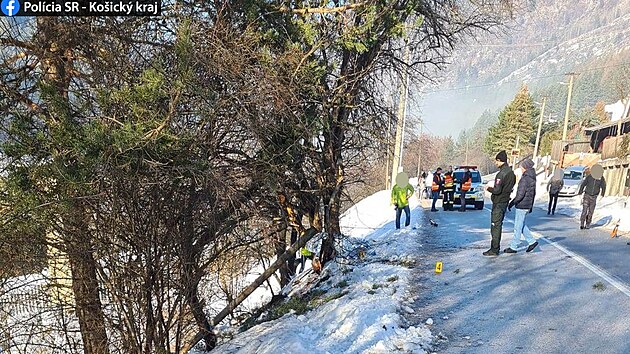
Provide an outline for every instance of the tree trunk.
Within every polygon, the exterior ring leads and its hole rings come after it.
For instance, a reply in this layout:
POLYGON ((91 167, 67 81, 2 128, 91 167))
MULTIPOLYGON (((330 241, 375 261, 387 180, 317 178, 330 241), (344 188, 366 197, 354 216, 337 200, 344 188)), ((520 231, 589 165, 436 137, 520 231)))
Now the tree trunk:
POLYGON ((102 309, 102 304, 100 300, 98 282, 96 272, 96 262, 93 256, 92 245, 87 227, 87 222, 83 217, 82 205, 76 203, 72 211, 74 215, 70 216, 64 223, 67 252, 72 274, 72 287, 74 296, 76 312, 80 327, 85 354, 103 354, 108 353, 108 340, 105 327, 104 315, 102 309))
MULTIPOLYGON (((292 276, 296 274, 297 267, 295 254, 289 256, 287 263, 289 268, 290 275, 292 276)), ((298 239, 298 234, 297 230, 292 228, 290 234, 290 244, 294 244, 298 239)))
POLYGON ((194 208, 197 204, 198 195, 196 191, 194 183, 191 183, 189 191, 189 201, 183 213, 182 219, 181 250, 181 255, 180 255, 185 301, 191 312, 199 329, 200 340, 203 339, 205 343, 205 351, 211 351, 216 345, 217 340, 203 308, 203 304, 198 295, 198 286, 200 279, 200 271, 198 267, 198 256, 201 251, 196 248, 194 244, 195 227, 194 226, 194 208))
MULTIPOLYGON (((287 244, 286 240, 287 238, 287 230, 288 229, 284 228, 276 233, 276 237, 275 244, 276 256, 279 257, 286 252, 287 244)), ((283 287, 289 283, 291 275, 290 267, 294 262, 295 256, 288 258, 286 262, 279 268, 280 274, 280 286, 283 287)))
MULTIPOLYGON (((100 298, 96 273, 96 262, 93 255, 91 237, 88 228, 90 221, 85 206, 75 200, 69 209, 67 215, 62 215, 63 225, 60 235, 64 240, 72 274, 72 286, 77 314, 84 346, 84 353, 89 354, 108 353, 108 341, 100 298)), ((63 40, 68 35, 63 23, 56 17, 38 17, 37 22, 37 36, 36 41, 42 50, 38 54, 41 65, 41 69, 44 74, 42 81, 51 87, 50 92, 45 92, 41 95, 47 101, 51 113, 47 118, 47 124, 51 126, 56 125, 61 122, 69 127, 79 123, 73 121, 70 110, 69 87, 72 79, 71 74, 74 56, 71 49, 63 40)), ((52 158, 64 163, 66 170, 73 173, 81 168, 73 161, 64 161, 67 157, 60 151, 65 151, 67 147, 63 146, 55 146, 52 158)), ((82 193, 70 187, 62 197, 71 199, 82 193)))
POLYGON ((340 202, 344 179, 344 171, 342 155, 342 146, 344 139, 344 131, 337 121, 344 121, 349 112, 345 108, 341 108, 335 112, 336 119, 331 122, 328 145, 326 149, 325 157, 327 169, 325 171, 325 185, 322 186, 325 192, 324 204, 326 208, 324 218, 326 236, 322 241, 322 245, 320 255, 320 259, 323 265, 329 261, 334 259, 335 251, 334 246, 336 238, 341 234, 339 221, 340 215, 340 202))

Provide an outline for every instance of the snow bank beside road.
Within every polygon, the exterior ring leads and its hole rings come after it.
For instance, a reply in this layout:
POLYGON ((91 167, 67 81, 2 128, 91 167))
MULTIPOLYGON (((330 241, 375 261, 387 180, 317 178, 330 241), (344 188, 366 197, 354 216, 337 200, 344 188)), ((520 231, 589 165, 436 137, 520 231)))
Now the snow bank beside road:
MULTIPOLYGON (((260 324, 251 328, 215 349, 212 353, 297 353, 301 352, 316 353, 423 353, 430 348, 432 337, 430 330, 424 325, 416 327, 405 327, 402 312, 413 312, 411 304, 415 301, 410 290, 411 271, 408 267, 416 262, 414 255, 420 247, 418 230, 406 229, 395 231, 393 221, 394 211, 389 202, 389 191, 382 191, 360 202, 344 214, 342 220, 342 230, 348 237, 339 248, 348 255, 357 255, 356 250, 361 247, 365 252, 365 258, 349 257, 328 265, 321 275, 323 280, 312 292, 321 293, 313 309, 300 315, 289 313, 278 319, 260 324)), ((417 200, 412 198, 412 208, 417 204, 417 200)), ((304 293, 298 289, 291 289, 295 293, 304 293)))

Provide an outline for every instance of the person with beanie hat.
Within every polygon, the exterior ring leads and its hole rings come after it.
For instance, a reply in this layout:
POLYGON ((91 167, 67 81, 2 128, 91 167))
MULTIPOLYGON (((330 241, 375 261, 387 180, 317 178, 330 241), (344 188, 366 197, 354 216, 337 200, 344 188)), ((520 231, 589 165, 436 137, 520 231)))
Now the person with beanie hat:
POLYGON ((490 249, 483 253, 484 256, 499 256, 502 227, 506 210, 510 200, 510 195, 515 184, 516 180, 515 174, 507 163, 507 153, 503 150, 496 155, 495 164, 499 169, 494 181, 493 187, 486 187, 486 191, 491 193, 492 208, 491 217, 491 231, 492 239, 490 249))
POLYGON ((531 159, 527 158, 521 162, 521 168, 525 170, 532 169, 533 169, 534 165, 534 163, 531 159))
POLYGON ((507 163, 508 159, 507 154, 505 150, 502 150, 496 155, 495 160, 501 161, 502 162, 507 163))
POLYGON ((516 206, 514 224, 514 237, 509 248, 504 249, 504 253, 516 253, 520 242, 521 234, 525 236, 525 240, 529 243, 526 252, 531 252, 538 244, 528 227, 525 224, 526 215, 532 211, 536 193, 536 174, 533 166, 535 165, 531 159, 526 159, 520 164, 521 170, 523 174, 518 184, 517 192, 515 197, 508 205, 508 210, 516 206))

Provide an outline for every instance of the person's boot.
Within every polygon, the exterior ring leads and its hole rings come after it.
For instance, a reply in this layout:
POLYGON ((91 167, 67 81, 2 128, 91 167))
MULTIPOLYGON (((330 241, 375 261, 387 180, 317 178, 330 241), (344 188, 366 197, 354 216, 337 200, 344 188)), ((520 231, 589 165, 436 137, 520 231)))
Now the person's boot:
POLYGON ((538 244, 538 243, 536 240, 535 242, 527 247, 526 252, 530 252, 535 249, 538 244))
POLYGON ((488 256, 495 257, 499 255, 499 253, 494 251, 490 249, 484 252, 483 253, 484 256, 488 256))
POLYGON ((551 213, 550 209, 549 211, 548 209, 547 215, 550 215, 551 213))
POLYGON ((518 252, 510 247, 503 250, 505 251, 502 252, 512 254, 514 253, 516 253, 518 252))

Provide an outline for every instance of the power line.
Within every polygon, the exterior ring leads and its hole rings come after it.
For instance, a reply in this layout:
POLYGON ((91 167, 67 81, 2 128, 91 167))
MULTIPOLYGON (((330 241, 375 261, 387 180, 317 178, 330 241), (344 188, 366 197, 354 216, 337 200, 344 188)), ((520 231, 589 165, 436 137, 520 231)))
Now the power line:
MULTIPOLYGON (((500 85, 508 83, 520 83, 524 81, 533 81, 545 79, 555 77, 563 77, 566 75, 563 73, 561 74, 553 74, 540 76, 519 80, 501 81, 492 83, 476 85, 473 85, 462 87, 449 88, 426 91, 423 93, 426 94, 462 90, 466 90, 471 89, 488 87, 500 85)), ((630 66, 630 62, 624 62, 624 63, 612 65, 603 66, 591 68, 580 70, 583 72, 595 71, 610 68, 626 66, 630 66)))

